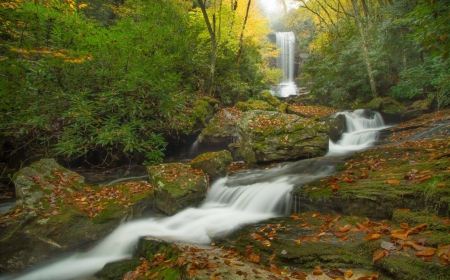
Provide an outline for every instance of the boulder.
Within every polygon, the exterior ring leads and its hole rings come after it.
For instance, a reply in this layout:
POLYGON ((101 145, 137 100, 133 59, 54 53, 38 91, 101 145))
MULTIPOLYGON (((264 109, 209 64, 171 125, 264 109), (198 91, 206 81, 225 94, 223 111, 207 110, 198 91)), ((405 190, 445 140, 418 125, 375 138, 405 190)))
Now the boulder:
POLYGON ((406 112, 406 108, 399 102, 389 97, 385 97, 383 98, 379 97, 372 100, 364 106, 364 108, 380 112, 384 119, 386 123, 397 123, 401 121, 401 116, 406 112))
POLYGON ((236 128, 236 124, 238 120, 242 114, 242 111, 234 107, 222 109, 211 119, 205 128, 204 128, 199 137, 199 142, 204 143, 208 145, 222 145, 225 147, 230 143, 234 142, 238 137, 238 133, 236 128))
POLYGON ((80 188, 80 184, 84 184, 84 178, 75 172, 68 170, 59 165, 54 159, 42 159, 39 161, 34 163, 29 166, 22 169, 13 176, 13 180, 15 187, 16 199, 17 199, 16 203, 32 207, 33 204, 42 197, 50 192, 54 189, 59 187, 67 189, 72 192, 80 188), (53 181, 49 181, 48 185, 43 183, 48 179, 57 179, 66 182, 71 182, 71 184, 60 186, 55 185, 53 181))
POLYGON ((212 152, 205 153, 200 155, 191 161, 190 165, 192 168, 201 170, 209 176, 211 182, 219 178, 224 177, 227 173, 227 167, 233 160, 231 153, 225 150, 224 151, 212 152))
POLYGON ((85 250, 96 244, 98 240, 106 236, 123 221, 148 213, 153 204, 153 188, 146 182, 133 182, 123 183, 106 187, 90 186, 83 184, 83 177, 76 173, 58 165, 54 159, 43 159, 24 168, 15 174, 13 178, 18 199, 16 205, 0 217, 0 274, 18 272, 48 260, 76 250, 85 250))
POLYGON ((96 277, 107 280, 124 279, 137 279, 130 276, 135 276, 147 273, 151 276, 156 274, 160 277, 155 279, 184 279, 187 275, 186 263, 182 261, 186 259, 182 254, 181 250, 175 244, 171 244, 165 241, 150 237, 143 237, 139 239, 132 259, 122 260, 106 264, 101 271, 96 274, 96 277))
POLYGON ((328 138, 329 128, 327 123, 304 118, 295 115, 264 111, 255 110, 246 112, 241 117, 237 125, 240 138, 240 146, 242 156, 245 161, 250 163, 291 160, 320 156, 324 155, 328 147, 328 138))
POLYGON ((401 116, 401 121, 404 122, 417 118, 423 115, 424 114, 432 112, 434 99, 430 98, 431 99, 418 100, 416 101, 410 106, 407 109, 401 116))
POLYGON ((168 215, 172 215, 188 207, 193 207, 199 204, 205 198, 208 185, 208 181, 202 170, 194 169, 188 165, 180 163, 171 163, 169 164, 163 164, 155 166, 149 166, 148 169, 151 183, 155 189, 155 206, 160 210, 168 215))
POLYGON ((335 143, 341 139, 343 133, 347 131, 347 125, 345 115, 341 114, 338 114, 331 117, 328 122, 329 122, 330 131, 329 136, 330 140, 334 142, 335 143))

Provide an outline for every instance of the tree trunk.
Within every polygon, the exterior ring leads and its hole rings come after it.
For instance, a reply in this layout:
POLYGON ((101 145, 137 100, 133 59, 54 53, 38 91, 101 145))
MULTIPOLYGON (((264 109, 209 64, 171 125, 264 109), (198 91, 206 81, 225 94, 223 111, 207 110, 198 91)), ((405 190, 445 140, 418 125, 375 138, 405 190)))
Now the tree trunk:
POLYGON ((217 43, 215 31, 215 18, 213 15, 213 26, 210 21, 207 13, 205 4, 206 0, 197 0, 198 3, 201 9, 211 40, 211 55, 210 68, 210 72, 208 80, 207 91, 210 96, 211 96, 213 87, 215 72, 216 55, 217 51, 217 43))
POLYGON ((362 42, 364 61, 365 61, 368 74, 370 82, 371 90, 372 94, 374 98, 377 98, 378 96, 377 92, 371 64, 369 55, 368 46, 365 36, 363 27, 356 0, 352 0, 353 7, 355 14, 355 16, 357 23, 358 30, 360 34, 362 42))
POLYGON ((240 61, 242 53, 243 45, 243 37, 247 20, 248 19, 249 9, 251 4, 251 0, 248 0, 248 1, 245 18, 244 19, 243 25, 240 36, 239 44, 239 48, 236 61, 237 62, 237 66, 239 66, 240 61))

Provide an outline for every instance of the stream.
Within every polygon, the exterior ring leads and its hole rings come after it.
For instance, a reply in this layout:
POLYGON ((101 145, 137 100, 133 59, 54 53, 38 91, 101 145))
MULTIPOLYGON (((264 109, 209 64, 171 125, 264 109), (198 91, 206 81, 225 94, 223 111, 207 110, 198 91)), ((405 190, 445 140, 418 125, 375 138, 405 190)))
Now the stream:
POLYGON ((377 140, 380 130, 387 128, 380 115, 376 113, 369 118, 365 118, 367 112, 363 110, 358 110, 353 112, 340 112, 346 116, 348 130, 337 143, 330 142, 329 151, 326 156, 322 157, 281 164, 268 170, 254 170, 242 172, 216 181, 211 187, 206 199, 199 207, 186 209, 170 217, 158 218, 147 218, 126 223, 120 226, 90 251, 74 254, 51 264, 31 271, 22 275, 4 279, 53 279, 57 280, 70 279, 84 279, 95 274, 107 263, 124 259, 131 258, 139 238, 143 236, 152 236, 171 241, 199 244, 209 244, 217 237, 225 235, 243 225, 257 222, 274 217, 290 215, 292 207, 291 191, 311 181, 333 174, 337 165, 354 152, 370 147, 377 140))

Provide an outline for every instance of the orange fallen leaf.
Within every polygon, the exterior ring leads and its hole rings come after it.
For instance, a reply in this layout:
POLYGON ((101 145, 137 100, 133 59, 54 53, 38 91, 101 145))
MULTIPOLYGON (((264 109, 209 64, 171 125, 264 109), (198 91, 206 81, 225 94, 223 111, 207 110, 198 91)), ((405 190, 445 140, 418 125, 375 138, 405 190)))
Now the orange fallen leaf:
POLYGON ((363 239, 366 240, 367 240, 367 241, 379 239, 381 236, 381 234, 372 234, 367 236, 363 239))
POLYGON ((419 253, 414 254, 414 256, 419 257, 428 257, 434 255, 436 251, 436 249, 429 249, 431 250, 421 251, 417 252, 419 253))
POLYGON ((314 275, 322 275, 323 273, 323 271, 320 266, 318 266, 315 268, 314 269, 312 273, 314 275))
POLYGON ((401 183, 401 181, 400 180, 392 179, 390 180, 386 180, 385 182, 391 185, 400 185, 401 183))
POLYGON ((348 239, 349 237, 350 236, 346 235, 344 236, 340 238, 339 237, 339 242, 342 242, 348 239))
POLYGON ((450 243, 449 245, 439 244, 438 246, 437 253, 438 257, 439 255, 440 262, 444 265, 450 265, 450 243))
POLYGON ((251 253, 248 258, 249 261, 253 263, 259 263, 260 261, 260 256, 254 253, 251 253))
POLYGON ((355 280, 373 280, 378 279, 379 275, 378 273, 376 274, 374 274, 360 277, 357 279, 355 280))
POLYGON ((384 250, 379 250, 374 253, 373 258, 373 262, 375 262, 386 256, 389 256, 389 252, 388 251, 383 249, 384 250))
POLYGON ((353 276, 353 271, 351 270, 349 270, 345 272, 345 278, 349 278, 353 276))
POLYGON ((199 274, 198 273, 198 271, 197 270, 189 269, 188 272, 189 275, 192 276, 199 274))
POLYGON ((408 234, 406 233, 393 233, 392 235, 391 233, 391 238, 395 239, 406 240, 408 239, 408 234))

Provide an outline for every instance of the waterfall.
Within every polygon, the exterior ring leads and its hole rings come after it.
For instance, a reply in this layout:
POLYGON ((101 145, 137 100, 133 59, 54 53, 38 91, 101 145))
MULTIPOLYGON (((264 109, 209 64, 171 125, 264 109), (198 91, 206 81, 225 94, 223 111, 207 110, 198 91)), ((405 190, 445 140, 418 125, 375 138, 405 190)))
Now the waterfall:
POLYGON ((330 142, 330 151, 328 156, 303 160, 291 163, 283 164, 267 170, 257 170, 239 173, 216 181, 212 186, 205 201, 199 207, 186 209, 172 216, 163 218, 147 218, 126 223, 121 225, 95 247, 86 253, 78 253, 13 279, 50 280, 79 279, 90 276, 101 270, 106 263, 131 258, 136 245, 140 237, 147 236, 152 236, 171 241, 205 244, 209 244, 214 238, 226 234, 243 225, 257 222, 275 217, 288 215, 292 205, 291 190, 318 179, 333 174, 337 165, 341 162, 341 157, 333 156, 361 148, 367 148, 372 144, 378 135, 378 131, 385 126, 381 116, 377 113, 365 110, 358 110, 354 112, 343 112, 346 118, 348 130, 337 143, 330 142))
POLYGON ((295 42, 295 37, 293 32, 276 32, 276 40, 277 46, 280 50, 280 53, 277 58, 277 68, 284 70, 285 76, 283 82, 294 82, 294 64, 295 42))
POLYGON ((340 140, 335 143, 330 140, 329 143, 329 151, 327 155, 331 156, 336 155, 341 155, 365 149, 373 145, 378 138, 380 130, 390 127, 385 125, 384 121, 380 113, 374 111, 359 109, 352 112, 342 112, 336 113, 336 115, 341 114, 345 116, 347 129, 342 135, 340 140))
POLYGON ((276 60, 277 68, 282 69, 284 73, 283 82, 279 83, 277 87, 274 91, 274 94, 281 97, 285 97, 297 94, 297 88, 294 82, 295 46, 295 37, 293 32, 276 32, 276 39, 277 47, 280 51, 280 52, 276 60))

